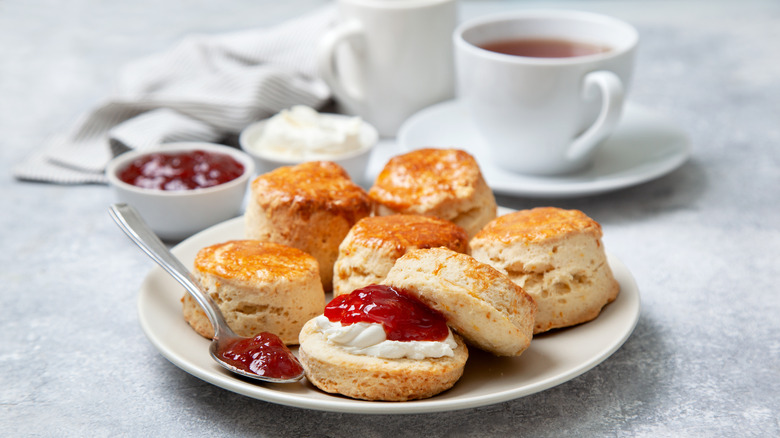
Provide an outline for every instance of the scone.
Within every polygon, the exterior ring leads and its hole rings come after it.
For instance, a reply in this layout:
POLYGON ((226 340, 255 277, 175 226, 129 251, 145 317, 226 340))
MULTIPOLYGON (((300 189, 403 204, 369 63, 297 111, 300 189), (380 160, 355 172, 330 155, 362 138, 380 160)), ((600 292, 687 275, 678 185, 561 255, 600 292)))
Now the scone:
POLYGON ((427 148, 413 151, 390 159, 378 176, 369 193, 375 204, 375 215, 406 214, 414 214, 437 217, 451 221, 464 228, 471 238, 488 222, 496 217, 497 207, 494 195, 486 183, 475 159, 465 151, 454 149, 441 149, 427 148))
MULTIPOLYGON (((325 296, 322 288, 317 261, 312 256, 297 249, 278 244, 251 240, 238 240, 217 244, 201 249, 195 257, 193 275, 219 307, 231 329, 240 336, 251 337, 263 332, 271 332, 278 336, 287 344, 297 344, 298 335, 305 322, 322 312, 325 305, 325 296)), ((214 331, 210 322, 202 309, 187 293, 182 299, 184 319, 202 336, 212 339, 214 331)))
POLYGON ((333 286, 334 295, 340 295, 368 285, 381 282, 386 276, 397 259, 407 252, 416 249, 438 247, 446 247, 454 251, 464 253, 468 252, 468 236, 462 228, 451 222, 438 218, 415 215, 393 215, 389 216, 374 216, 361 219, 349 232, 339 247, 339 255, 334 267, 333 286))
POLYGON ((323 288, 327 292, 332 289, 333 265, 337 258, 339 245, 351 227, 360 219, 371 214, 371 201, 364 189, 351 181, 345 170, 335 163, 320 161, 278 168, 268 173, 258 176, 251 184, 251 195, 245 212, 245 234, 247 238, 278 243, 294 247, 313 255, 318 261, 323 288))
POLYGON ((450 330, 443 315, 433 310, 407 292, 381 285, 371 285, 333 299, 326 308, 324 314, 306 323, 300 335, 299 357, 309 381, 324 391, 364 400, 403 401, 430 397, 452 387, 462 375, 469 352, 462 339, 450 330))
POLYGON ((424 359, 387 359, 370 356, 355 355, 329 344, 321 331, 316 331, 316 324, 313 319, 305 325, 300 334, 299 358, 304 366, 308 380, 325 392, 341 394, 353 398, 367 400, 400 401, 428 398, 440 393, 452 387, 462 375, 468 355, 467 347, 459 336, 455 335, 458 344, 454 356, 424 359))
POLYGON ((589 321, 597 317, 604 306, 615 299, 619 292, 619 286, 608 264, 602 241, 602 230, 599 224, 581 211, 544 207, 514 212, 500 217, 487 225, 470 241, 472 256, 507 274, 513 281, 524 288, 536 300, 538 307, 534 332, 539 333, 553 329, 570 326, 589 321))
POLYGON ((444 314, 450 326, 474 346, 500 356, 518 356, 529 346, 532 338, 536 305, 532 297, 498 270, 476 260, 469 255, 457 253, 445 248, 413 250, 398 259, 383 283, 409 291, 431 307, 444 314))

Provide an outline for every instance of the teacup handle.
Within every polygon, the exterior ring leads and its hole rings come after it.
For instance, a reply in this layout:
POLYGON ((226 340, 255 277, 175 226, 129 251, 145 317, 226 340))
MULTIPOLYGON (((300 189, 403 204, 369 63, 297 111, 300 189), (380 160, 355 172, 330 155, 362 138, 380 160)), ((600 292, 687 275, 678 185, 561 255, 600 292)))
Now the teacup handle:
POLYGON ((337 48, 344 42, 352 38, 355 44, 360 44, 360 40, 357 37, 363 33, 363 28, 359 21, 349 21, 329 31, 321 38, 318 49, 317 59, 319 71, 323 79, 330 88, 335 98, 343 102, 354 104, 363 100, 363 90, 355 88, 353 92, 345 87, 342 79, 335 65, 335 56, 337 48))
POLYGON ((595 122, 574 141, 567 152, 567 158, 573 161, 580 159, 587 155, 604 139, 611 133, 619 122, 622 111, 624 99, 624 90, 622 82, 617 75, 609 71, 603 71, 588 72, 583 81, 583 95, 587 97, 600 90, 602 97, 602 104, 600 112, 595 122))

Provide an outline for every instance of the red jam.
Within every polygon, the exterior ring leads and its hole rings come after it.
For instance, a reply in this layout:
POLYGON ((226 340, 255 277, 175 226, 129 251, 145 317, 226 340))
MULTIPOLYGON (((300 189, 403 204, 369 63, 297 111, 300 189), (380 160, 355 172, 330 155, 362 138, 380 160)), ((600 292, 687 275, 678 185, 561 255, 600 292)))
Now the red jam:
POLYGON ((219 358, 231 365, 244 371, 263 376, 282 379, 290 379, 299 376, 303 371, 302 365, 282 341, 279 337, 271 333, 263 332, 253 338, 239 340, 218 353, 219 358))
POLYGON ((371 285, 346 294, 340 295, 333 299, 325 308, 324 315, 332 322, 339 322, 343 325, 349 325, 360 322, 382 324, 388 340, 403 341, 442 341, 447 338, 449 332, 444 316, 404 290, 382 285, 371 285))
POLYGON ((211 187, 236 179, 244 173, 244 166, 232 157, 226 154, 196 150, 191 152, 175 153, 154 153, 140 157, 119 173, 119 178, 126 183, 142 188, 173 191, 178 190, 188 190, 211 187))

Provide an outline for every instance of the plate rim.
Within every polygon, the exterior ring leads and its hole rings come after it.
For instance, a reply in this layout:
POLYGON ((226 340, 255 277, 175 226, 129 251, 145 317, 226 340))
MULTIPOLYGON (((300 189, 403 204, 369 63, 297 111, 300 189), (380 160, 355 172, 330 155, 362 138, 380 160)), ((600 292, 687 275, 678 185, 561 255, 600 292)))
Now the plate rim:
MULTIPOLYGON (((659 126, 662 122, 670 131, 675 131, 679 144, 675 151, 659 160, 655 160, 649 168, 627 175, 620 174, 615 176, 589 181, 565 181, 573 177, 578 177, 576 173, 568 177, 538 176, 516 174, 514 180, 509 182, 491 176, 485 169, 496 168, 493 164, 480 163, 483 173, 488 184, 495 192, 506 195, 523 196, 535 198, 564 198, 596 195, 637 185, 659 178, 677 169, 690 158, 692 151, 692 143, 688 134, 677 124, 660 112, 633 102, 627 102, 624 108, 624 121, 627 114, 632 117, 639 113, 646 118, 652 118, 659 126), (523 185, 531 183, 530 188, 523 185)), ((427 119, 448 111, 455 111, 463 105, 462 100, 457 98, 432 105, 421 110, 409 117, 400 127, 396 138, 399 149, 403 153, 421 147, 409 145, 409 132, 427 119)), ((462 147, 473 153, 476 145, 462 147)), ((635 165, 631 169, 641 169, 642 165, 635 165)), ((505 176, 511 172, 499 169, 505 176)), ((617 129, 622 129, 620 124, 617 129)))
MULTIPOLYGON (((213 368, 203 368, 187 359, 179 352, 167 345, 162 334, 158 333, 148 313, 149 300, 153 299, 150 283, 160 277, 169 277, 160 267, 155 265, 147 274, 142 282, 136 306, 140 325, 147 338, 163 357, 182 370, 204 381, 224 389, 255 399, 288 406, 321 411, 361 414, 407 414, 444 412, 485 406, 520 398, 546 390, 572 380, 597 366, 617 351, 632 334, 638 322, 640 313, 640 296, 636 280, 624 264, 612 254, 607 253, 609 263, 621 287, 621 291, 614 303, 623 300, 628 312, 621 324, 624 328, 619 335, 605 343, 599 353, 573 368, 529 385, 515 387, 502 391, 473 397, 437 399, 433 397, 427 399, 395 403, 356 400, 323 393, 329 399, 323 400, 301 397, 294 394, 274 390, 274 385, 261 385, 244 381, 224 371, 215 363, 213 368)), ((184 248, 208 237, 240 226, 244 218, 237 217, 209 228, 181 242, 171 249, 178 258, 184 248)), ((192 331, 193 336, 201 336, 192 331)))

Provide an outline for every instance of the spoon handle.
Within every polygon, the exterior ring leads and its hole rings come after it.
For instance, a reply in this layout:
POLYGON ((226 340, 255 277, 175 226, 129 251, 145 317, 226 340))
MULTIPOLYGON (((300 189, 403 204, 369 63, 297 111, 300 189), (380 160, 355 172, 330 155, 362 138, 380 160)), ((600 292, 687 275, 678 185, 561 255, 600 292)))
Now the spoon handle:
POLYGON ((189 270, 177 259, 148 226, 137 211, 132 206, 125 204, 113 204, 109 210, 110 215, 127 236, 166 271, 179 282, 198 303, 205 312, 215 330, 215 336, 221 334, 232 334, 219 308, 214 302, 195 282, 192 278, 189 270))

